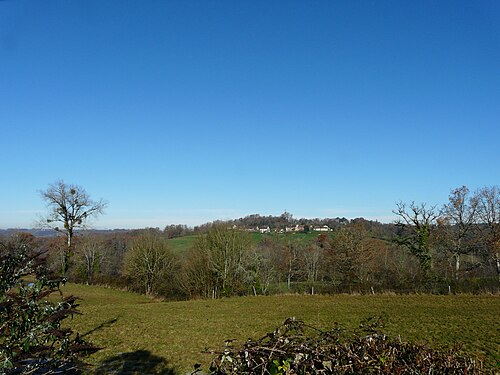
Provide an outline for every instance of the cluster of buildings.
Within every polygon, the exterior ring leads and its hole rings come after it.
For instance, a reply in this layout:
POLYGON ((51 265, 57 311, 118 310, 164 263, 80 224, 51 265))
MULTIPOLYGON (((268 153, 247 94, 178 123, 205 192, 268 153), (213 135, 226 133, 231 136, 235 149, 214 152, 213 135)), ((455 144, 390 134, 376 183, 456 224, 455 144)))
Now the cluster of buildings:
POLYGON ((294 233, 303 232, 307 230, 315 232, 328 232, 332 230, 331 228, 326 225, 320 226, 310 226, 310 227, 302 225, 297 224, 297 225, 289 227, 288 226, 284 228, 271 230, 270 226, 262 227, 258 227, 247 230, 253 232, 258 232, 263 234, 272 232, 279 233, 294 233))

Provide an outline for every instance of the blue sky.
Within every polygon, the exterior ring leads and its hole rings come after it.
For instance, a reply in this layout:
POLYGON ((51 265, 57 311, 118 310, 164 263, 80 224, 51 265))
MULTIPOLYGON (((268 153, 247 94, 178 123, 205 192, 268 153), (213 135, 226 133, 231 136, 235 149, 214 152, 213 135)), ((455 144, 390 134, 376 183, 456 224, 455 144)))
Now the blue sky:
POLYGON ((0 183, 0 228, 30 227, 46 209, 38 192, 59 179, 83 186, 92 197, 110 202, 105 214, 93 224, 99 228, 161 227, 174 223, 194 225, 217 219, 235 218, 254 213, 278 215, 286 210, 296 217, 362 217, 389 222, 397 200, 444 204, 451 189, 463 185, 473 189, 500 184, 500 2, 494 1, 243 1, 35 1, 0 1, 0 157, 3 165, 0 183))

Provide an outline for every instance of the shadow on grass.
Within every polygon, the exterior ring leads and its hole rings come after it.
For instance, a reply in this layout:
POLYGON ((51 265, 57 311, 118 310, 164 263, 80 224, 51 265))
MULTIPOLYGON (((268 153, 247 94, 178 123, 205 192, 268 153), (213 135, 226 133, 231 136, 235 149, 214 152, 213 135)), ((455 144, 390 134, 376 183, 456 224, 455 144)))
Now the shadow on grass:
POLYGON ((114 318, 112 319, 111 319, 102 323, 96 327, 81 335, 82 339, 83 338, 95 332, 100 330, 111 326, 117 322, 118 320, 118 318, 114 318))
POLYGON ((174 368, 169 366, 167 360, 161 357, 153 355, 148 351, 144 350, 138 350, 138 351, 123 353, 107 359, 100 364, 92 373, 98 375, 110 374, 121 375, 144 374, 177 375, 177 373, 174 368))

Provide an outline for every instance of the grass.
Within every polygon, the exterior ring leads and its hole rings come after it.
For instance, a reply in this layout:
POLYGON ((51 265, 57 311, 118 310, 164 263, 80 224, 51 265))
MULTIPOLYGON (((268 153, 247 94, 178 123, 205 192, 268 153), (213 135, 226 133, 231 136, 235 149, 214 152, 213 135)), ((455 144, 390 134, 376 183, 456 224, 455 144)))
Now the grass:
MULTIPOLYGON (((253 232, 249 234, 253 245, 257 244, 265 238, 270 238, 277 237, 283 239, 288 239, 291 241, 295 241, 307 243, 314 242, 318 238, 319 232, 301 233, 295 233, 275 234, 277 233, 264 234, 253 232)), ((190 236, 185 236, 173 238, 168 240, 170 246, 174 253, 181 255, 186 255, 193 244, 198 235, 188 235, 190 236)))
POLYGON ((259 242, 264 238, 276 238, 287 239, 293 241, 304 242, 308 243, 310 242, 314 242, 322 232, 312 232, 304 233, 300 232, 278 233, 265 233, 263 234, 254 232, 250 234, 252 235, 252 239, 255 244, 259 242))
POLYGON ((202 353, 212 349, 220 349, 225 339, 235 338, 241 342, 251 337, 257 338, 272 330, 290 316, 294 316, 311 324, 326 328, 337 322, 346 327, 354 328, 366 317, 386 314, 390 317, 385 333, 401 336, 403 340, 423 342, 435 347, 447 346, 460 342, 467 353, 484 356, 490 366, 498 365, 500 349, 500 297, 464 295, 449 296, 411 295, 352 296, 348 295, 324 296, 311 296, 299 295, 244 297, 216 300, 203 300, 172 302, 162 302, 131 293, 100 287, 69 284, 65 288, 64 293, 80 296, 82 316, 77 316, 69 323, 73 328, 103 349, 92 356, 89 362, 98 364, 120 353, 147 353, 153 358, 164 357, 172 367, 186 372, 197 362, 207 367, 213 355, 202 353))
POLYGON ((169 239, 168 242, 173 252, 179 254, 187 254, 187 253, 191 247, 194 241, 198 236, 196 235, 188 235, 190 236, 185 236, 169 239))

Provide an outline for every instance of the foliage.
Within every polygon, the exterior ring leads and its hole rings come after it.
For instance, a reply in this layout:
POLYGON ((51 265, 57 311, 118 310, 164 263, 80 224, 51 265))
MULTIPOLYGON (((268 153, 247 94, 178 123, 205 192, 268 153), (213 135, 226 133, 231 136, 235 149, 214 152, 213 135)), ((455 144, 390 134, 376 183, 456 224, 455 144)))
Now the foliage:
POLYGON ((44 266, 41 258, 43 254, 34 250, 29 237, 18 236, 6 244, 2 244, 0 256, 0 371, 27 372, 45 373, 52 369, 57 368, 64 372, 75 371, 81 364, 78 359, 81 355, 92 353, 98 349, 83 340, 70 329, 61 327, 62 320, 79 313, 77 309, 77 298, 73 296, 66 297, 58 302, 52 302, 47 298, 53 293, 59 291, 59 287, 64 283, 64 279, 53 279, 44 266))
POLYGON ((383 318, 368 319, 361 323, 359 331, 350 332, 337 326, 332 329, 323 331, 294 318, 290 318, 272 332, 257 340, 249 340, 240 348, 232 347, 233 340, 226 340, 226 348, 215 357, 210 368, 212 375, 233 374, 348 374, 370 373, 389 374, 397 374, 410 373, 415 374, 452 373, 483 374, 482 363, 474 359, 464 357, 457 348, 441 351, 422 345, 404 342, 397 338, 392 338, 380 332, 379 328, 383 327, 383 318))

